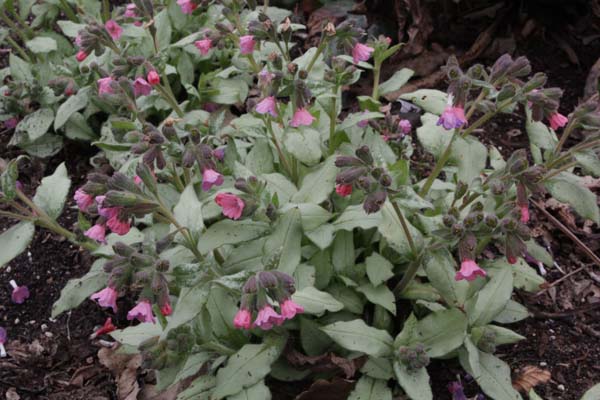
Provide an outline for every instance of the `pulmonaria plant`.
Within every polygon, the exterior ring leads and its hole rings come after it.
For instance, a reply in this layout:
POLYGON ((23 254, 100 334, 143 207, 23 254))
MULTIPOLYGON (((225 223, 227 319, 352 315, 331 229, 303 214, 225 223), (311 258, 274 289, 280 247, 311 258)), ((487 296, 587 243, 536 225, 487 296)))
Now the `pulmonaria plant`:
MULTIPOLYGON (((97 168, 81 186, 73 189, 64 163, 42 181, 32 197, 17 184, 22 157, 2 165, 0 215, 20 220, 0 236, 11 257, 27 247, 36 225, 60 234, 97 257, 88 276, 67 285, 53 309, 54 317, 88 299, 115 313, 125 308, 92 335, 108 335, 143 355, 144 368, 157 369, 157 391, 178 387, 180 398, 235 398, 252 394, 269 399, 269 383, 276 379, 299 380, 320 378, 319 370, 298 370, 291 360, 299 353, 312 357, 331 353, 350 360, 360 357, 362 368, 346 378, 357 380, 351 398, 368 398, 375 389, 382 399, 397 395, 420 400, 433 399, 427 369, 430 360, 454 357, 490 398, 521 398, 510 384, 509 367, 494 353, 497 347, 524 339, 503 326, 526 318, 529 312, 511 297, 514 288, 536 292, 545 282, 530 265, 552 267, 552 256, 531 237, 537 219, 530 205, 549 195, 571 205, 580 216, 598 224, 600 216, 595 196, 573 172, 575 168, 597 174, 600 116, 596 99, 580 104, 570 113, 560 107, 561 89, 547 87, 544 73, 532 73, 528 59, 503 55, 490 68, 477 64, 463 70, 452 56, 445 67, 448 92, 425 88, 401 95, 403 109, 411 101, 413 113, 400 113, 383 98, 397 92, 413 73, 403 68, 381 83, 382 64, 401 48, 387 37, 371 37, 350 21, 323 24, 318 44, 304 52, 296 41, 304 27, 287 11, 240 0, 163 2, 136 0, 102 17, 86 14, 77 25, 60 23, 75 45, 61 69, 52 70, 52 54, 38 56, 54 74, 47 90, 34 81, 34 72, 10 77, 0 93, 9 93, 2 102, 4 125, 16 117, 15 143, 33 154, 45 147, 27 137, 40 134, 56 147, 61 134, 93 141, 100 152, 92 161, 97 168), (503 112, 521 115, 530 146, 507 157, 478 139, 488 133, 488 122, 503 112), (79 212, 77 226, 70 232, 56 220, 70 197, 79 212), (344 93, 361 79, 372 79, 372 92, 352 103, 344 93), (40 98, 39 109, 33 109, 31 98, 40 98), (34 130, 52 126, 50 134, 34 130)), ((11 71, 30 65, 11 56, 11 71)))

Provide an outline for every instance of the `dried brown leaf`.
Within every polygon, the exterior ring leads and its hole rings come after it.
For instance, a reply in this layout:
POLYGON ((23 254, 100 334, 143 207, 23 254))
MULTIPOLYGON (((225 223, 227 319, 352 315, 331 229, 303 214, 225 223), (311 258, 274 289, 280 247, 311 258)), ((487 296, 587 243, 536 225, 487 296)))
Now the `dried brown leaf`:
POLYGON ((320 379, 314 382, 307 391, 303 392, 294 399, 296 400, 346 400, 354 386, 354 382, 340 378, 336 378, 331 381, 320 379))
POLYGON ((551 377, 550 371, 541 369, 535 366, 525 366, 521 371, 520 375, 515 379, 513 383, 513 387, 517 390, 528 393, 531 389, 540 384, 545 383, 549 381, 551 377))
POLYGON ((5 395, 6 395, 6 400, 20 400, 21 398, 14 387, 12 387, 8 389, 5 395))

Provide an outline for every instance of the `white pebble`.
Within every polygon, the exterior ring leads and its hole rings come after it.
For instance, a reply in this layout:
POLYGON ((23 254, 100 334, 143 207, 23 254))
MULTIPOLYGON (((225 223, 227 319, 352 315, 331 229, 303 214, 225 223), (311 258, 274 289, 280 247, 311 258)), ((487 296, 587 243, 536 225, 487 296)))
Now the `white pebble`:
POLYGON ((16 325, 20 323, 20 319, 18 318, 16 318, 14 322, 15 326, 16 325))
POLYGON ((538 364, 542 367, 546 367, 547 365, 547 363, 543 361, 538 364))
POLYGON ((48 330, 48 326, 46 324, 42 324, 40 327, 43 332, 47 331, 48 330))
POLYGON ((556 387, 561 391, 565 391, 565 388, 563 384, 560 384, 556 387))
POLYGON ((53 336, 52 332, 46 331, 48 332, 44 332, 44 335, 49 338, 53 337, 53 336))

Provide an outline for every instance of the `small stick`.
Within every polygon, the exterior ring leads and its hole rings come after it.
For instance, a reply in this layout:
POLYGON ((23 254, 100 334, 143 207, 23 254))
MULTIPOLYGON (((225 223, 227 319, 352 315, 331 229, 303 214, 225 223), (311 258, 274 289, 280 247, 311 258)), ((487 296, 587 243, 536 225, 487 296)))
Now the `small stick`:
POLYGON ((584 265, 575 270, 570 272, 557 280, 553 282, 547 287, 540 291, 541 292, 536 293, 536 297, 544 293, 549 289, 555 286, 571 276, 579 272, 584 269, 584 265))
POLYGON ((542 205, 535 201, 531 202, 541 211, 545 214, 548 219, 552 222, 566 235, 572 240, 573 240, 578 247, 586 253, 589 257, 596 265, 596 266, 600 267, 600 258, 586 245, 573 233, 563 224, 557 219, 548 212, 542 205))

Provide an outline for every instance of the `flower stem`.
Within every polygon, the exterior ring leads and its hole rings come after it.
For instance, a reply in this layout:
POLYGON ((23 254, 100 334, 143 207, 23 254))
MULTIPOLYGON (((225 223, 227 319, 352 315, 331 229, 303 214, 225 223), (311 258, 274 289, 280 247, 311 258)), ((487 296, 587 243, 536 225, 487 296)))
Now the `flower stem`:
POLYGON ((402 212, 399 207, 394 200, 390 199, 390 201, 400 221, 403 230, 407 239, 410 248, 412 253, 415 258, 418 256, 418 249, 417 249, 405 218, 404 217, 402 212))
POLYGON ((379 96, 379 95, 380 73, 382 64, 380 60, 376 60, 373 71, 374 73, 374 77, 372 94, 372 98, 377 101, 379 96))
POLYGON ((336 84, 333 89, 333 93, 334 97, 332 98, 330 111, 329 114, 330 122, 329 131, 330 129, 329 136, 329 154, 331 155, 335 152, 334 142, 334 138, 336 130, 337 114, 337 96, 338 88, 336 84))
POLYGON ((67 2, 66 0, 60 0, 61 5, 61 9, 67 17, 67 18, 73 22, 78 23, 79 23, 79 19, 71 7, 67 2))
POLYGON ((569 137, 573 130, 575 124, 571 123, 570 123, 563 132, 563 133, 554 151, 554 155, 558 155, 559 154, 567 139, 569 137))
POLYGON ((547 180, 577 165, 577 161, 573 161, 566 164, 552 171, 546 175, 544 176, 543 181, 547 180))
POLYGON ((271 123, 272 123, 269 116, 263 117, 263 118, 263 119, 271 136, 271 139, 276 148, 280 161, 287 173, 289 177, 293 178, 294 175, 292 169, 291 169, 287 159, 284 154, 282 150, 278 140, 273 130, 271 123))
POLYGON ((420 266, 420 262, 418 260, 414 260, 409 266, 407 270, 400 281, 393 290, 393 293, 398 296, 406 289, 409 284, 415 277, 420 266))
POLYGON ((305 69, 308 75, 311 71, 318 58, 324 50, 326 45, 326 40, 323 39, 319 45, 317 49, 315 54, 311 60, 307 68, 305 69))
POLYGON ((451 148, 453 143, 455 139, 459 134, 457 129, 455 129, 453 135, 450 140, 446 148, 438 160, 433 170, 428 177, 425 183, 419 192, 419 196, 425 197, 433 184, 434 180, 438 177, 442 170, 445 165, 449 159, 451 154, 451 148))

